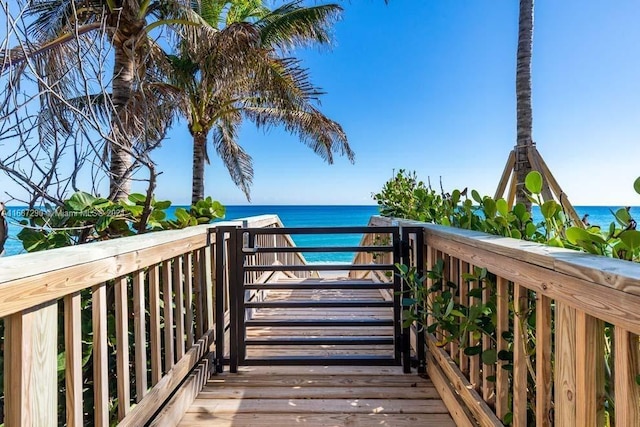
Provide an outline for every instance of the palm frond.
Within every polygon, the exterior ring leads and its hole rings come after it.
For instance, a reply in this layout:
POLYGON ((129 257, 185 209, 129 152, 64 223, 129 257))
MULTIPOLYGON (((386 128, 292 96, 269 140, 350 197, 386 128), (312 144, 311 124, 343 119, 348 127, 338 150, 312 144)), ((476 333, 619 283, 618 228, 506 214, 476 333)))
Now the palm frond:
POLYGON ((266 127, 283 126, 287 132, 297 134, 301 141, 312 149, 318 155, 330 164, 334 161, 333 154, 338 153, 345 156, 353 163, 355 156, 348 143, 347 137, 341 126, 336 122, 328 118, 312 106, 306 110, 288 110, 265 106, 245 106, 243 111, 247 117, 259 127, 266 127))
POLYGON ((250 187, 252 183, 254 173, 252 163, 252 159, 237 142, 237 131, 241 121, 239 114, 235 115, 227 115, 224 119, 219 121, 214 129, 213 142, 214 147, 218 155, 229 172, 231 178, 235 185, 241 189, 250 202, 250 187))
POLYGON ((281 49, 285 51, 298 46, 316 43, 327 44, 331 42, 330 28, 339 17, 343 9, 338 4, 331 4, 308 7, 304 7, 301 0, 297 0, 286 4, 267 15, 257 22, 256 26, 260 29, 262 45, 281 49))

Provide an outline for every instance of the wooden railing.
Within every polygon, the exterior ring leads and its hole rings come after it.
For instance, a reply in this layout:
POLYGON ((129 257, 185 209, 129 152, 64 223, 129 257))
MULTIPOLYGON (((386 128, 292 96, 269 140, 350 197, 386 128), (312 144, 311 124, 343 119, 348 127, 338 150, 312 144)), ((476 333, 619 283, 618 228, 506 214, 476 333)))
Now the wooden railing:
MULTIPOLYGON (((388 251, 382 252, 371 251, 369 252, 357 252, 354 257, 352 264, 393 264, 393 253, 388 251)), ((392 239, 391 234, 385 233, 365 233, 361 239, 359 246, 367 246, 371 247, 380 246, 386 246, 392 244, 392 239)), ((349 272, 349 278, 361 278, 368 277, 372 279, 387 282, 392 280, 392 278, 383 274, 383 272, 376 270, 362 270, 360 271, 354 270, 349 272)), ((368 225, 374 227, 378 226, 382 227, 392 225, 392 221, 389 218, 374 216, 370 220, 368 225)))
MULTIPOLYGON (((278 227, 282 225, 276 216, 261 216, 245 220, 192 227, 181 230, 153 233, 110 241, 4 258, 0 260, 0 316, 4 330, 3 360, 4 364, 3 422, 7 426, 54 425, 58 424, 107 426, 116 421, 121 425, 170 425, 182 416, 181 408, 194 396, 194 390, 184 386, 185 381, 201 385, 212 368, 214 345, 214 314, 215 277, 223 277, 222 286, 228 286, 227 274, 215 276, 216 265, 228 268, 228 262, 216 263, 216 226, 278 227), (163 407, 171 396, 172 405, 163 407)), ((260 242, 265 246, 294 244, 288 236, 281 236, 278 242, 260 242)))
MULTIPOLYGON (((485 364, 479 354, 467 355, 455 340, 444 345, 432 335, 427 337, 429 375, 459 426, 471 425, 496 426, 508 419, 515 426, 640 426, 639 348, 640 320, 640 268, 638 264, 476 232, 403 220, 397 223, 402 226, 423 226, 425 265, 431 271, 439 260, 443 261, 445 279, 456 284, 455 300, 466 306, 494 301, 495 340, 484 334, 470 333, 467 346, 481 346, 481 350, 510 351, 514 359, 485 364), (481 282, 464 280, 462 274, 474 271, 474 267, 488 269, 487 279, 481 282)), ((374 217, 371 225, 391 225, 390 219, 374 217)), ((441 337, 447 333, 437 330, 441 337)))

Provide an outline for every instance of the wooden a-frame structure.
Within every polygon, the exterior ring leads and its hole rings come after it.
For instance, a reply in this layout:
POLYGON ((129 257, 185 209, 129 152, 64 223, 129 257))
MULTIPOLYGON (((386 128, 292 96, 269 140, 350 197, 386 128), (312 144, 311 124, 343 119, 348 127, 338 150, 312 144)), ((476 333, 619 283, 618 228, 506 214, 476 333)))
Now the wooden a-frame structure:
MULTIPOLYGON (((566 195, 562 190, 560 186, 537 149, 534 142, 527 146, 527 157, 531 166, 532 170, 538 171, 542 175, 543 181, 542 196, 544 201, 554 200, 561 204, 563 210, 575 226, 584 228, 584 224, 566 195)), ((510 153, 497 188, 494 199, 505 197, 508 204, 509 209, 513 208, 516 196, 517 181, 515 172, 516 164, 516 153, 514 148, 510 153), (506 196, 504 195, 508 187, 508 192, 506 196)))

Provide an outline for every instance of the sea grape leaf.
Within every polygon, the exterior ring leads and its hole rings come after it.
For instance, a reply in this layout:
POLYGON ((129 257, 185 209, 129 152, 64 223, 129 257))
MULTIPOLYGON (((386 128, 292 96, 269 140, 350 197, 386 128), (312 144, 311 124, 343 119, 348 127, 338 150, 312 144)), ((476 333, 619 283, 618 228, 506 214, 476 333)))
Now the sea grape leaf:
POLYGON ((540 194, 542 189, 542 185, 543 181, 542 176, 538 171, 533 171, 528 173, 525 179, 525 187, 533 194, 540 194))

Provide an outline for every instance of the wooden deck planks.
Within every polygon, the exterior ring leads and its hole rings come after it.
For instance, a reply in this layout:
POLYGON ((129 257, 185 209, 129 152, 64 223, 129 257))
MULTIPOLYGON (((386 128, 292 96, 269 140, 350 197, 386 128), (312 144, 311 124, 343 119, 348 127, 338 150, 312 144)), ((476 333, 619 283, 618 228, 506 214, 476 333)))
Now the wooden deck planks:
MULTIPOLYGON (((212 376, 183 417, 179 426, 284 426, 292 424, 311 427, 352 426, 385 426, 401 427, 430 426, 447 427, 455 425, 431 380, 412 374, 402 374, 402 367, 390 366, 245 366, 237 374, 225 373, 212 376)), ((254 312, 253 319, 300 319, 389 319, 394 315, 391 308, 351 308, 283 309, 261 308, 254 312)), ((356 346, 351 344, 343 346, 330 345, 314 346, 307 345, 279 347, 248 346, 248 357, 288 355, 305 355, 321 357, 351 355, 393 355, 393 346, 377 345, 356 346)), ((393 327, 287 327, 247 327, 247 338, 320 336, 325 337, 393 336, 393 327)), ((267 295, 267 300, 337 299, 354 300, 359 298, 383 299, 379 290, 301 290, 272 290, 267 295)))
POLYGON ((430 380, 413 375, 402 374, 402 367, 353 367, 345 366, 315 367, 293 366, 272 367, 243 367, 238 374, 226 373, 211 377, 181 421, 180 426, 284 426, 292 423, 303 426, 392 426, 396 427, 411 426, 456 426, 430 380))

